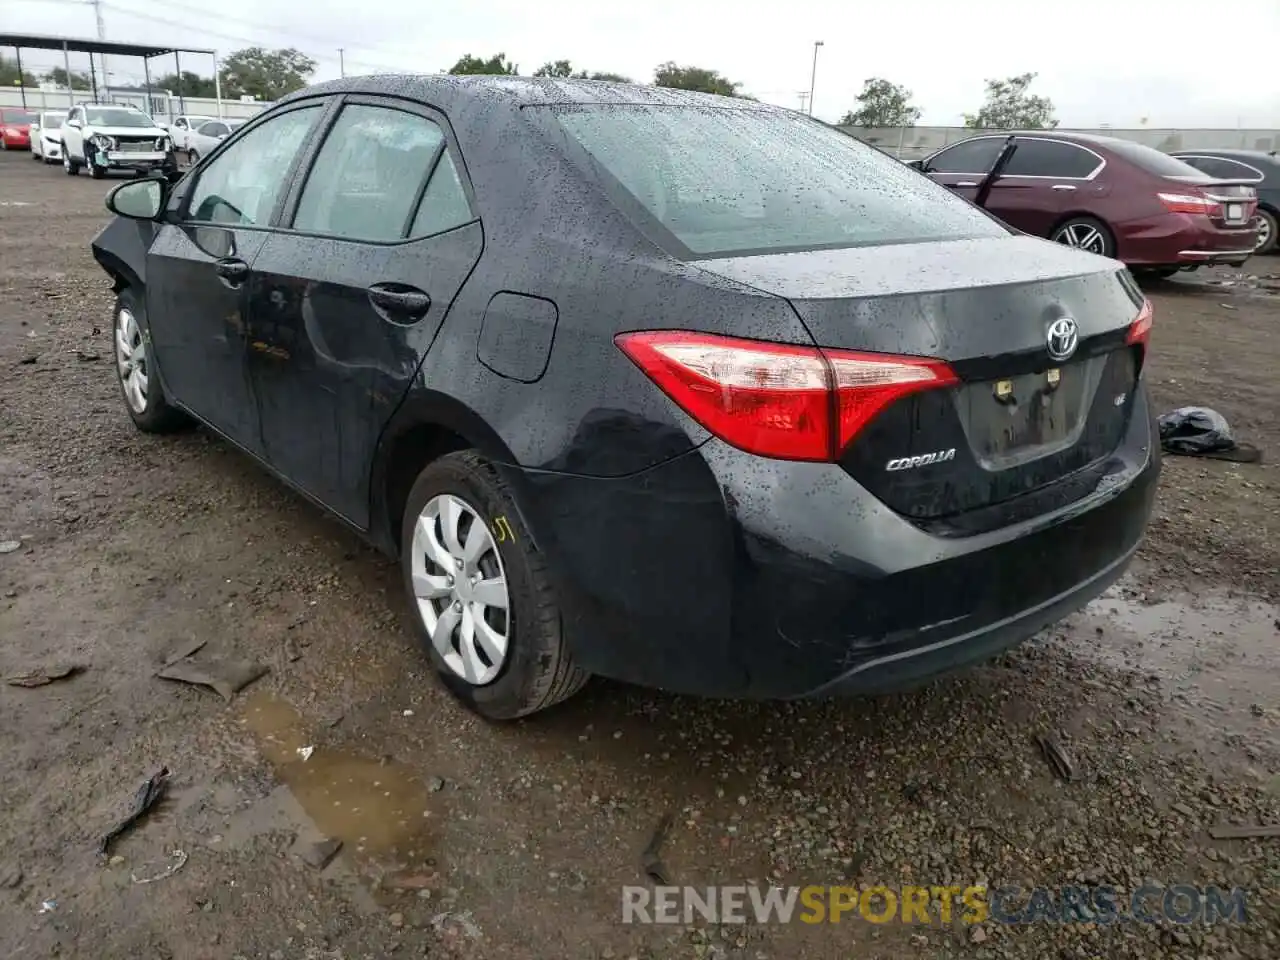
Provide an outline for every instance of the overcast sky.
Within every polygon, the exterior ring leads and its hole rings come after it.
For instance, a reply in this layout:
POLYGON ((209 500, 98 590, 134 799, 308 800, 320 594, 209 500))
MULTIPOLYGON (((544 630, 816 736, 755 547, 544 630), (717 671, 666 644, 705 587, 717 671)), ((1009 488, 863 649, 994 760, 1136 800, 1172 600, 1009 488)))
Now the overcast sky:
MULTIPOLYGON (((815 40, 824 41, 817 62, 815 113, 833 121, 850 108, 866 77, 882 76, 912 90, 924 124, 958 124, 983 101, 983 79, 1038 72, 1032 91, 1052 98, 1063 126, 1167 126, 1280 127, 1280 72, 1270 51, 1280 50, 1280 0, 1236 0, 1228 5, 1186 0, 677 0, 622 3, 544 0, 221 0, 216 6, 196 0, 102 0, 107 39, 180 45, 229 51, 251 45, 297 47, 319 61, 317 80, 339 75, 337 47, 344 47, 348 72, 445 71, 460 55, 504 53, 528 74, 546 60, 569 58, 576 68, 613 71, 650 82, 656 64, 668 60, 717 69, 762 100, 796 107, 809 87, 815 40)), ((97 35, 93 7, 85 0, 5 0, 4 30, 86 37, 97 35)), ((123 78, 142 75, 140 61, 115 58, 108 65, 123 78)), ((60 62, 59 55, 33 51, 26 56, 42 69, 60 62)), ((210 74, 208 58, 190 57, 183 67, 210 74)), ((157 60, 152 71, 172 70, 157 60)))

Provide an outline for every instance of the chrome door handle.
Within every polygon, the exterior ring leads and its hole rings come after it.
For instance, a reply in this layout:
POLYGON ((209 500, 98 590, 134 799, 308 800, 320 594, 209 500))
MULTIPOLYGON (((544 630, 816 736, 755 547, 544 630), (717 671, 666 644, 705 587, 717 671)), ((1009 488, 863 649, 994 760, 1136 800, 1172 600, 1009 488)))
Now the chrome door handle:
POLYGON ((1074 191, 1077 189, 1074 185, 1064 184, 1056 184, 1052 186, 1052 190, 1065 191, 1074 191))
POLYGON ((955 184, 956 187, 977 187, 979 183, 972 181, 960 181, 955 184))

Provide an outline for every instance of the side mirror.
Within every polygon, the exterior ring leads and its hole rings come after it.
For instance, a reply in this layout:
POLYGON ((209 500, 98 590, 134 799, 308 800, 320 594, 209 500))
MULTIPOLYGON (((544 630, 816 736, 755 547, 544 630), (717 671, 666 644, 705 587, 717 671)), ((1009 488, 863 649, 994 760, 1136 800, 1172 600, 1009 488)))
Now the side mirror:
POLYGON ((107 209, 118 216, 140 220, 155 220, 163 209, 166 191, 166 186, 163 180, 149 178, 124 183, 113 189, 107 196, 105 202, 107 209))

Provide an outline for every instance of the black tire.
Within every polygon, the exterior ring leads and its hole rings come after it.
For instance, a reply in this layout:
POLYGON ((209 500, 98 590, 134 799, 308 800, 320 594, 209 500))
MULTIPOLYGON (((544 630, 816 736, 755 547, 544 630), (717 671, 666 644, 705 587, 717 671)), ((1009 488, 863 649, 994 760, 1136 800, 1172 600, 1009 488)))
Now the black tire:
POLYGON ((561 634, 561 618, 542 555, 536 551, 516 509, 511 491, 491 464, 473 450, 446 454, 423 469, 409 493, 401 526, 401 568, 413 628, 446 688, 471 710, 490 720, 509 720, 542 711, 578 692, 590 677, 574 663, 561 634), (412 579, 413 532, 418 518, 430 500, 439 494, 452 494, 472 508, 489 530, 502 563, 509 591, 508 651, 498 676, 484 685, 474 685, 454 672, 435 650, 414 597, 412 579))
POLYGON ((1259 219, 1264 221, 1269 228, 1269 239, 1255 250, 1255 255, 1262 255, 1275 253, 1280 242, 1280 222, 1275 213, 1263 208, 1259 207, 1256 212, 1259 219))
POLYGON ((101 180, 105 178, 106 174, 106 169, 96 164, 89 164, 89 172, 92 179, 97 180, 101 180))
POLYGON ((160 434, 174 432, 191 426, 192 422, 186 414, 170 405, 165 395, 158 375, 150 361, 150 347, 144 335, 137 348, 144 351, 148 378, 147 392, 143 409, 138 411, 131 403, 122 373, 116 340, 118 336, 124 310, 131 311, 142 332, 146 330, 145 306, 132 288, 126 288, 119 293, 113 312, 112 330, 112 355, 117 378, 126 410, 137 428, 142 432, 160 434))
POLYGON ((200 157, 197 151, 193 149, 187 150, 187 161, 189 167, 195 166, 199 161, 200 157))
POLYGON ((70 176, 76 176, 79 172, 79 165, 75 159, 71 156, 65 143, 63 143, 62 148, 64 172, 70 176))
POLYGON ((1115 257, 1116 247, 1114 236, 1106 224, 1096 218, 1088 216, 1074 216, 1058 224, 1049 235, 1049 239, 1070 246, 1078 246, 1068 241, 1067 237, 1074 234, 1086 233, 1091 230, 1096 231, 1098 240, 1096 246, 1080 247, 1094 253, 1109 257, 1115 257))

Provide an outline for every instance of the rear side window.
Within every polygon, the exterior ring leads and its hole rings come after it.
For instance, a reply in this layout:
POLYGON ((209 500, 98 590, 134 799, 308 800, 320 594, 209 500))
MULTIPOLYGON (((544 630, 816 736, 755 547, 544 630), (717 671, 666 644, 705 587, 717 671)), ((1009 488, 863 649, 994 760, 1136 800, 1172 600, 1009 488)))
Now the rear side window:
POLYGON ((1005 235, 1005 231, 984 214, 902 163, 818 122, 780 111, 696 106, 627 105, 550 107, 562 128, 645 212, 639 223, 661 228, 654 240, 672 246, 678 255, 716 256, 1005 235))
POLYGON ((1006 142, 1001 138, 989 137, 974 139, 960 143, 941 152, 927 162, 926 167, 927 172, 949 174, 985 174, 990 170, 1006 142))
POLYGON ((1087 177, 1104 162, 1096 155, 1078 146, 1064 142, 1023 138, 1018 138, 1015 142, 1017 148, 1003 172, 1004 176, 1032 176, 1067 179, 1087 177))
MULTIPOLYGON (((433 165, 445 147, 442 129, 424 117, 394 109, 361 105, 345 106, 322 146, 303 190, 293 225, 295 229, 363 241, 382 242, 400 240, 408 234, 415 205, 433 165)), ((431 225, 423 223, 423 229, 432 232, 431 225)))
POLYGON ((1154 148, 1133 142, 1116 139, 1106 142, 1106 148, 1122 159, 1154 175, 1166 177, 1192 177, 1202 175, 1200 171, 1184 161, 1164 153, 1154 148))
POLYGON ((229 129, 225 124, 216 121, 204 124, 197 132, 205 136, 214 137, 228 135, 229 129))
POLYGON ((473 219, 467 198, 455 165, 447 151, 441 157, 424 193, 411 230, 411 236, 427 236, 457 227, 473 219))

